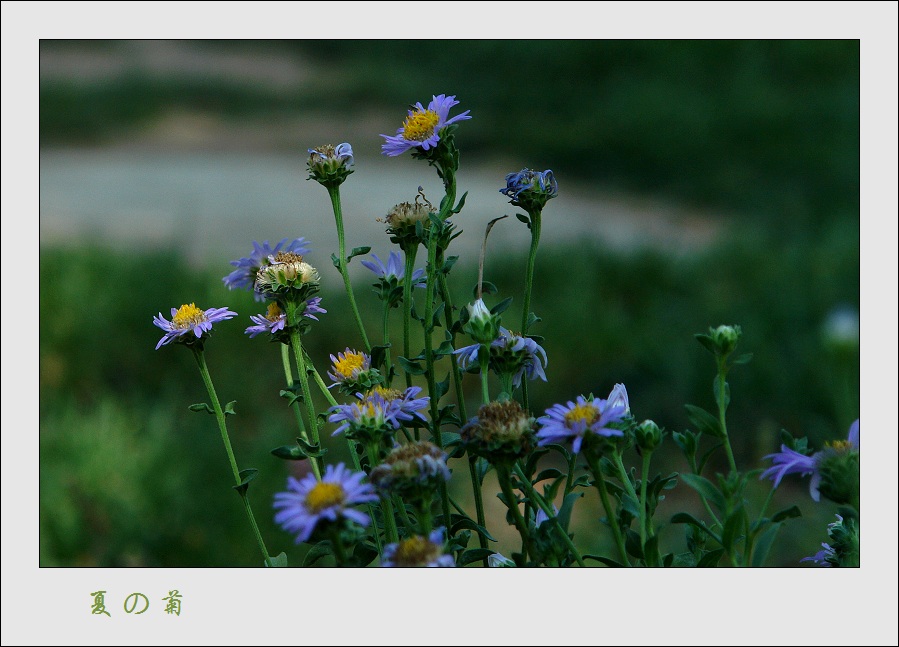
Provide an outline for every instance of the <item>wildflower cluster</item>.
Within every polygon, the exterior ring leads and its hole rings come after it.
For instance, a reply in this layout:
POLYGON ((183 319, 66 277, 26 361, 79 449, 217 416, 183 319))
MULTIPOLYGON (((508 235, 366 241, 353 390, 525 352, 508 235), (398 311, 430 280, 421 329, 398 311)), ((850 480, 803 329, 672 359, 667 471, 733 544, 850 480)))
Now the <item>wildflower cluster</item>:
MULTIPOLYGON (((248 337, 265 336, 282 350, 280 394, 295 414, 297 442, 271 450, 275 457, 300 462, 273 502, 274 520, 303 550, 304 566, 322 561, 339 566, 444 567, 477 565, 498 567, 597 565, 612 566, 762 566, 781 526, 801 513, 795 506, 772 514, 766 508, 788 475, 808 476, 813 502, 825 499, 838 506, 822 550, 800 561, 821 566, 854 566, 859 564, 859 421, 852 424, 847 439, 827 443, 817 452, 785 432, 780 451, 764 457, 770 464, 763 470, 737 466, 726 416, 731 397, 728 372, 751 357, 735 354, 743 336, 739 325, 719 325, 695 337, 716 361, 710 409, 687 404, 688 429, 668 431, 654 420, 635 417, 642 394, 629 392, 623 383, 590 386, 533 411, 534 396, 550 377, 544 339, 532 330, 542 319, 529 309, 544 207, 560 193, 554 171, 527 168, 507 174, 500 189, 531 233, 522 289, 520 326, 507 327, 511 297, 491 305, 483 276, 488 232, 501 218, 490 221, 484 235, 474 302, 458 308, 449 285, 458 258, 446 253, 461 232, 451 220, 463 210, 466 195, 456 198, 460 153, 455 141, 460 124, 472 118, 468 110, 450 114, 459 103, 452 94, 413 104, 394 135, 383 135, 382 153, 389 158, 407 153, 434 168, 446 193, 433 203, 419 186, 414 199, 381 210, 387 240, 397 247, 378 257, 368 245, 347 250, 340 188, 357 169, 350 143, 307 148, 307 176, 328 190, 335 218, 337 253, 330 257, 343 282, 356 337, 342 350, 322 348, 315 331, 325 310, 319 291, 330 279, 307 261, 313 247, 304 237, 259 243, 222 279, 227 288, 249 290, 267 306, 263 313, 249 315, 248 337), (381 303, 379 338, 370 337, 354 294, 349 267, 356 256, 374 276, 374 292, 381 303), (704 511, 701 517, 667 508, 666 493, 682 485, 696 493, 704 511), (684 455, 684 470, 652 474, 652 460, 670 438, 684 455), (485 492, 494 482, 506 515, 487 519, 485 492), (494 532, 507 524, 515 527, 521 542, 500 551, 494 532), (747 489, 769 485, 774 485, 762 507, 751 507, 747 489), (664 526, 683 526, 684 535, 665 546, 658 531, 664 526), (312 357, 330 356, 324 379, 312 357), (456 478, 471 490, 462 497, 449 484, 456 478), (391 334, 392 319, 402 319, 402 333, 391 334), (727 467, 712 476, 709 465, 717 462, 727 467), (576 506, 583 510, 578 524, 571 523, 576 506), (602 544, 599 553, 586 555, 584 549, 602 544), (350 464, 334 460, 338 452, 348 456, 350 464), (466 378, 481 388, 466 390, 466 378)), ((239 469, 229 437, 226 416, 236 414, 233 401, 221 406, 206 364, 205 347, 214 326, 238 316, 225 307, 202 309, 190 302, 152 320, 165 333, 155 348, 179 343, 192 349, 211 402, 192 405, 191 410, 214 413, 239 495, 266 566, 286 566, 288 555, 269 553, 251 507, 248 492, 257 470, 239 469)))

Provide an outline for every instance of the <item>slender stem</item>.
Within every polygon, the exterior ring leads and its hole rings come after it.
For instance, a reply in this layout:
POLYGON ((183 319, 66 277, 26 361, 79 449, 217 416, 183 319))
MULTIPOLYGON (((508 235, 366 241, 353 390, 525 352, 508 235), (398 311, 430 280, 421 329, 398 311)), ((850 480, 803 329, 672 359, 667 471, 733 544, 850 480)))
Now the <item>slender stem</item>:
POLYGON ((631 481, 627 470, 623 463, 623 462, 620 452, 616 449, 612 454, 616 467, 617 467, 620 479, 623 483, 628 495, 632 497, 635 503, 639 503, 639 499, 631 481))
POLYGON ((526 560, 529 553, 533 559, 537 560, 537 555, 525 521, 517 504, 517 498, 511 485, 511 473, 508 465, 496 464, 495 466, 499 483, 505 499, 506 504, 512 515, 517 528, 525 546, 524 555, 526 560))
MULTIPOLYGON (((468 455, 469 470, 476 509, 477 524, 486 529, 485 513, 484 509, 482 489, 480 481, 477 474, 477 457, 470 454, 468 455)), ((480 532, 477 533, 480 547, 487 548, 487 540, 480 532)), ((487 558, 484 558, 483 565, 488 567, 487 558)))
MULTIPOLYGON (((210 376, 202 349, 192 348, 195 359, 197 363, 213 407, 219 428, 235 481, 236 486, 241 484, 240 474, 230 440, 223 411, 210 376)), ((270 557, 260 532, 245 492, 238 491, 242 498, 247 515, 260 550, 263 556, 266 565, 271 565, 270 557)))
POLYGON ((643 455, 641 477, 640 496, 641 516, 640 535, 641 547, 645 546, 646 537, 648 526, 648 520, 649 514, 647 496, 647 485, 651 455, 652 451, 644 451, 643 455))
MULTIPOLYGON (((418 244, 408 244, 403 247, 405 258, 403 293, 403 356, 408 359, 410 358, 411 316, 412 302, 412 290, 414 266, 415 260, 417 254, 418 244)), ((405 374, 407 388, 412 387, 412 376, 408 371, 405 374)))
MULTIPOLYGON (((329 390, 315 367, 310 361, 311 372, 317 385, 324 396, 331 406, 337 406, 338 404, 329 390)), ((382 554, 382 544, 379 532, 377 531, 376 518, 373 504, 369 503, 367 506, 372 525, 373 532, 379 555, 382 554)), ((361 463, 353 441, 348 438, 346 440, 355 471, 360 472, 362 471, 361 463)))
POLYGON ((433 528, 433 522, 431 510, 432 500, 431 495, 424 499, 418 507, 418 517, 420 534, 426 537, 429 535, 433 528))
MULTIPOLYGON (((320 439, 317 418, 309 384, 299 328, 291 320, 291 313, 295 313, 295 308, 288 305, 288 311, 291 347, 293 351, 304 399, 304 403, 309 423, 309 434, 311 442, 314 446, 320 446, 320 439)), ((313 468, 319 481, 324 468, 322 457, 311 459, 313 468)))
POLYGON ((339 527, 336 523, 331 525, 331 542, 337 566, 339 567, 343 567, 347 566, 347 557, 346 552, 340 537, 339 527))
POLYGON ((718 386, 717 401, 719 413, 719 421, 725 442, 724 444, 730 467, 732 472, 738 472, 733 452, 727 431, 726 420, 726 411, 727 403, 725 402, 726 390, 726 376, 727 370, 725 364, 727 358, 718 358, 718 375, 717 373, 718 386))
POLYGON ((540 507, 558 530, 558 535, 581 567, 585 567, 586 565, 568 534, 556 518, 556 513, 540 494, 536 490, 530 480, 525 474, 519 463, 515 463, 514 470, 516 475, 527 490, 528 498, 540 507))
POLYGON ((391 352, 389 346, 390 342, 389 323, 389 316, 391 308, 387 300, 384 301, 383 322, 383 341, 382 343, 385 347, 385 369, 387 380, 387 387, 391 386, 393 377, 392 372, 391 352))
MULTIPOLYGON (((447 286, 446 276, 441 269, 438 273, 438 284, 441 297, 444 302, 444 310, 446 330, 452 330, 453 307, 451 296, 447 286)), ((454 384, 460 414, 462 420, 467 420, 467 414, 464 393, 462 387, 462 382, 461 369, 453 357, 452 366, 452 372, 454 384)), ((442 254, 438 254, 438 267, 442 269, 443 263, 442 254)), ((451 333, 452 337, 451 342, 455 349, 455 333, 451 333)))
MULTIPOLYGON (((521 334, 526 335, 529 314, 536 255, 540 237, 541 230, 542 210, 534 210, 533 212, 529 212, 530 220, 531 242, 529 252, 526 274, 526 280, 522 315, 521 334)), ((525 409, 529 408, 528 386, 526 380, 522 380, 522 404, 525 409)))
MULTIPOLYGON (((280 344, 283 369, 288 387, 295 387, 295 381, 293 376, 292 367, 290 363, 290 352, 289 345, 285 344, 280 344)), ((307 433, 298 401, 294 400, 291 405, 291 408, 294 412, 298 427, 303 438, 308 441, 307 433)))
POLYGON ((485 344, 481 344, 479 351, 480 372, 480 376, 482 392, 482 398, 483 404, 488 404, 490 400, 488 380, 489 362, 489 346, 485 344))
POLYGON ((411 534, 414 529, 414 525, 409 517, 405 507, 405 504, 401 498, 397 495, 392 495, 392 500, 400 516, 407 531, 407 534, 411 534))
MULTIPOLYGON (((380 500, 385 526, 385 531, 389 542, 394 543, 398 541, 398 533, 392 504, 388 496, 382 496, 380 500)), ((369 443, 366 447, 368 454, 370 466, 370 471, 379 463, 377 446, 369 443)))
MULTIPOLYGON (((757 535, 758 528, 754 531, 748 532, 747 535, 746 547, 744 553, 744 566, 748 566, 751 562, 752 553, 754 548, 754 541, 757 535)), ((773 497, 776 488, 771 488, 757 517, 757 522, 762 519, 773 497)))
POLYGON ((361 337, 366 348, 366 353, 371 353, 371 346, 364 328, 352 289, 348 272, 348 262, 346 257, 345 244, 345 237, 341 203, 340 198, 339 186, 332 186, 327 188, 331 200, 337 228, 339 249, 339 270, 342 276, 353 314, 360 332, 361 337))
MULTIPOLYGON (((428 240, 427 282, 424 320, 423 325, 426 367, 426 376, 429 394, 429 400, 431 423, 431 431, 434 443, 438 448, 442 449, 443 445, 439 415, 439 399, 437 395, 432 338, 434 311, 434 300, 436 284, 436 253, 437 239, 436 226, 432 221, 428 240)), ((447 524, 450 518, 448 495, 446 484, 441 481, 439 488, 441 496, 442 510, 447 524)))
POLYGON ((599 493, 602 504, 606 512, 608 521, 613 533, 616 544, 620 555, 625 565, 630 567, 630 562, 626 550, 622 534, 616 517, 610 503, 605 480, 600 468, 598 459, 588 456, 587 458, 590 469, 594 477, 594 483, 599 493))

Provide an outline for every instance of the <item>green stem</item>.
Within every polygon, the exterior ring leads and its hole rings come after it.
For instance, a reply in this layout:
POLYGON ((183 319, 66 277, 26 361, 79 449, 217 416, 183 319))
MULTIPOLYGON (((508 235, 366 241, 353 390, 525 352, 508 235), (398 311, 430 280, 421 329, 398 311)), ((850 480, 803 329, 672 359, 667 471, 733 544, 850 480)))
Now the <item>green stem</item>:
MULTIPOLYGON (((529 212, 530 220, 531 241, 527 265, 523 308, 521 330, 523 336, 527 334, 528 322, 536 256, 540 238, 542 214, 541 210, 529 212)), ((528 385, 526 379, 522 381, 522 404, 525 409, 529 409, 528 385)))
POLYGON ((345 237, 341 203, 340 198, 339 186, 328 187, 328 192, 331 199, 334 214, 337 228, 339 249, 338 268, 343 278, 345 287, 354 317, 360 332, 367 353, 371 353, 371 346, 364 328, 352 289, 348 272, 348 261, 346 257, 345 244, 345 237))
MULTIPOLYGON (((438 256, 438 265, 441 269, 438 273, 439 290, 444 303, 444 310, 446 330, 452 330, 453 307, 451 296, 447 286, 446 277, 442 270, 443 263, 442 254, 438 256)), ((452 372, 455 390, 460 414, 462 420, 468 420, 462 383, 461 369, 453 356, 452 361, 452 372)), ((455 333, 451 333, 452 337, 451 342, 455 349, 455 333)))
MULTIPOLYGON (((324 396, 331 406, 338 406, 338 404, 329 390, 315 367, 310 360, 309 364, 313 376, 317 385, 324 396)), ((379 555, 382 554, 382 544, 379 532, 377 530, 376 517, 373 504, 369 503, 367 506, 369 515, 371 520, 373 533, 378 550, 379 555)), ((351 458, 356 472, 362 472, 361 463, 353 441, 347 438, 346 440, 351 458)))
POLYGON ((499 464, 495 465, 498 481, 504 496, 506 504, 512 515, 513 519, 521 537, 525 548, 524 553, 525 561, 527 561, 528 553, 533 559, 537 559, 537 555, 525 521, 517 504, 517 498, 511 484, 511 472, 507 465, 499 464))
MULTIPOLYGON (((315 446, 320 446, 320 439, 317 418, 311 392, 309 385, 300 332, 295 320, 296 308, 288 304, 288 324, 290 328, 290 344, 293 351, 304 399, 304 404, 307 414, 309 425, 309 434, 311 443, 315 446)), ((322 457, 311 459, 316 476, 320 480, 324 468, 322 457)))
MULTIPOLYGON (((240 474, 230 440, 223 411, 210 376, 202 349, 192 348, 197 363, 213 407, 221 435, 236 484, 240 486, 241 482, 240 474)), ((249 502, 245 492, 238 490, 243 501, 246 512, 258 545, 266 565, 271 565, 269 553, 265 545, 257 524, 249 502)))
MULTIPOLYGON (((751 562, 752 553, 754 548, 754 541, 757 535, 758 529, 756 531, 748 532, 746 547, 744 553, 744 566, 748 566, 751 562)), ((771 488, 757 517, 757 522, 762 519, 773 497, 776 488, 771 488)))
MULTIPOLYGON (((280 344, 281 350, 282 363, 287 383, 289 387, 293 388, 296 383, 293 376, 292 368, 290 362, 290 349, 288 344, 280 344)), ((291 404, 291 408, 293 412, 299 429, 300 435, 305 441, 309 442, 309 439, 299 402, 295 399, 291 404)), ((315 467, 314 461, 312 466, 315 467)))
POLYGON ((527 491, 529 500, 541 508, 557 529, 560 538, 572 554, 579 566, 585 567, 586 565, 565 529, 558 522, 556 518, 556 513, 552 508, 536 490, 530 480, 525 474, 519 463, 515 463, 514 470, 516 475, 524 486, 527 491))
POLYGON ((347 557, 346 552, 340 537, 339 525, 335 524, 332 524, 331 529, 331 542, 337 566, 339 567, 343 567, 347 565, 347 557))
POLYGON ((390 306, 386 299, 384 303, 383 322, 383 344, 385 347, 385 369, 387 380, 387 387, 391 386, 393 377, 392 372, 392 365, 390 347, 389 320, 390 306))
MULTIPOLYGON (((398 542, 398 533, 392 504, 388 496, 382 496, 380 500, 385 526, 385 530, 388 542, 393 543, 398 542)), ((374 468, 379 462, 377 445, 369 444, 366 447, 369 459, 370 466, 370 470, 374 468)))
MULTIPOLYGON (((469 465, 469 469, 476 510, 477 524, 486 529, 485 513, 484 509, 482 489, 480 481, 477 474, 477 457, 469 454, 468 461, 469 465)), ((480 548, 487 548, 487 539, 479 532, 477 532, 480 548)), ((487 559, 484 557, 483 566, 488 567, 487 559)))
POLYGON ((489 363, 489 346, 482 343, 479 350, 480 376, 482 392, 482 400, 485 405, 490 402, 488 379, 489 363))
POLYGON ((424 499, 418 507, 418 516, 420 535, 427 537, 433 529, 433 523, 431 509, 432 500, 430 494, 425 501, 424 499))
POLYGON ((609 524, 613 532, 614 538, 620 555, 625 565, 631 566, 626 550, 623 537, 615 514, 611 506, 604 477, 602 473, 597 459, 588 455, 587 460, 591 471, 594 477, 594 483, 599 493, 602 504, 605 510, 609 524))
POLYGON ((647 485, 651 455, 652 451, 644 451, 642 459, 641 484, 640 489, 640 498, 641 514, 640 535, 641 549, 645 544, 648 527, 648 516, 647 485))
POLYGON ((623 462, 620 452, 617 449, 612 453, 614 461, 619 473, 619 478, 623 483, 628 494, 628 495, 632 497, 635 503, 639 503, 640 500, 637 495, 623 462))
POLYGON ((719 422, 725 442, 724 444, 730 467, 732 472, 738 472, 733 452, 727 431, 726 418, 725 414, 727 405, 725 401, 726 391, 726 376, 727 370, 725 365, 727 357, 718 359, 718 375, 717 373, 718 386, 717 401, 719 413, 719 422))
MULTIPOLYGON (((414 265, 418 247, 418 243, 404 245, 403 249, 405 256, 405 260, 403 292, 403 356, 408 359, 410 358, 411 316, 412 302, 412 290, 414 265)), ((408 388, 412 386, 412 376, 409 372, 405 372, 406 386, 408 388)))

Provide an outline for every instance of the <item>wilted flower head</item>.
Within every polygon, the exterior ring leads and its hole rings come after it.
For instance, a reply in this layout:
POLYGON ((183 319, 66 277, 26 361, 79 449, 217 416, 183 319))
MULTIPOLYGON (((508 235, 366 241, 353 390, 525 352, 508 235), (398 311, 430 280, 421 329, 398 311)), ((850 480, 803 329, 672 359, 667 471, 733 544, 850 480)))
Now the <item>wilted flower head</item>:
POLYGON ((353 172, 354 157, 352 149, 349 143, 342 143, 335 147, 329 144, 308 150, 310 155, 306 163, 309 170, 309 179, 314 179, 324 186, 329 188, 338 186, 345 181, 346 177, 353 172))
POLYGON ((610 405, 608 400, 591 397, 578 396, 576 402, 569 401, 566 405, 556 404, 546 410, 546 414, 536 420, 542 426, 537 433, 540 445, 559 443, 569 440, 573 440, 572 448, 575 453, 579 452, 584 441, 591 441, 598 436, 604 437, 623 436, 623 431, 610 426, 621 421, 624 416, 624 409, 620 401, 610 405))
MULTIPOLYGON (((544 367, 548 364, 545 350, 533 339, 511 332, 503 327, 499 327, 500 336, 490 344, 490 360, 489 367, 500 376, 509 375, 513 387, 518 387, 524 375, 533 380, 538 378, 547 381, 544 367)), ((454 350, 459 366, 463 369, 478 368, 480 343, 454 350)))
POLYGON ((288 477, 288 491, 277 493, 275 497, 274 508, 279 511, 274 519, 285 531, 296 534, 296 543, 307 541, 319 525, 338 522, 342 519, 367 527, 369 521, 368 515, 356 510, 352 506, 377 501, 378 498, 370 484, 362 482, 365 473, 351 471, 342 462, 336 466, 328 465, 320 483, 311 473, 301 481, 288 477))
POLYGON ((452 555, 444 554, 444 528, 439 528, 430 533, 428 538, 419 535, 415 535, 396 543, 385 546, 381 563, 382 567, 455 567, 455 562, 452 555))
POLYGON ((512 205, 519 206, 530 213, 542 210, 548 200, 556 197, 558 190, 558 184, 551 170, 537 171, 526 168, 506 176, 506 187, 498 190, 508 197, 512 205))
POLYGON ((381 149, 384 155, 391 156, 397 156, 411 149, 418 148, 426 151, 437 146, 440 140, 440 131, 446 126, 462 120, 470 119, 468 110, 448 120, 449 110, 460 102, 455 100, 455 95, 449 96, 443 94, 434 96, 426 109, 418 102, 410 107, 407 118, 394 136, 380 135, 386 139, 381 149))
MULTIPOLYGON (((265 315, 251 315, 251 319, 255 325, 248 327, 245 332, 252 338, 261 333, 268 332, 279 340, 284 333, 287 320, 286 314, 277 302, 270 302, 265 315)), ((304 303, 300 316, 313 320, 318 321, 316 314, 326 313, 327 311, 320 307, 321 297, 313 297, 304 303)))
POLYGON ((858 493, 859 420, 855 420, 850 427, 847 440, 827 443, 823 449, 811 455, 805 455, 783 444, 780 452, 767 455, 764 459, 771 459, 773 464, 760 475, 759 479, 770 478, 774 481, 774 488, 778 487, 783 477, 789 474, 811 475, 810 486, 810 494, 813 500, 819 501, 821 493, 837 503, 850 503, 858 493))
POLYGON ((385 457, 384 461, 371 471, 370 480, 378 488, 392 494, 396 494, 408 501, 419 500, 428 496, 440 482, 450 481, 450 472, 446 464, 447 454, 432 443, 425 441, 416 441, 395 448, 385 457))
POLYGON ((213 324, 236 316, 238 314, 225 308, 211 308, 204 311, 196 307, 194 303, 183 305, 179 308, 171 308, 171 321, 166 320, 161 312, 153 318, 153 323, 166 333, 156 345, 156 349, 173 342, 178 342, 188 344, 201 344, 211 331, 213 324))
POLYGON ((855 567, 859 565, 859 531, 857 520, 853 518, 845 518, 837 513, 836 521, 828 524, 827 533, 832 543, 822 543, 823 550, 819 551, 814 555, 800 560, 802 562, 811 562, 820 567, 832 567, 836 566, 849 567, 855 567))
MULTIPOLYGON (((253 289, 257 274, 261 266, 268 264, 268 257, 274 256, 283 251, 299 255, 307 255, 310 251, 307 241, 303 238, 297 238, 288 243, 288 239, 284 238, 273 247, 266 240, 261 244, 253 240, 253 250, 248 257, 244 257, 229 263, 237 268, 222 279, 224 283, 229 289, 253 289)), ((257 294, 257 300, 262 300, 262 295, 257 294)))
POLYGON ((480 407, 477 416, 470 419, 460 431, 462 445, 471 453, 485 458, 494 464, 513 461, 530 453, 534 446, 533 418, 514 400, 507 400, 502 402, 494 401, 480 407))
POLYGON ((341 424, 334 432, 333 436, 344 432, 348 438, 364 443, 374 443, 381 447, 392 445, 395 431, 401 425, 396 418, 396 409, 386 401, 376 396, 346 404, 330 407, 328 421, 341 424))
POLYGON ((263 265, 257 272, 255 286, 256 291, 266 296, 272 297, 289 293, 293 293, 297 299, 305 299, 318 291, 320 276, 316 268, 304 261, 303 256, 290 252, 281 252, 268 257, 268 264, 263 265))

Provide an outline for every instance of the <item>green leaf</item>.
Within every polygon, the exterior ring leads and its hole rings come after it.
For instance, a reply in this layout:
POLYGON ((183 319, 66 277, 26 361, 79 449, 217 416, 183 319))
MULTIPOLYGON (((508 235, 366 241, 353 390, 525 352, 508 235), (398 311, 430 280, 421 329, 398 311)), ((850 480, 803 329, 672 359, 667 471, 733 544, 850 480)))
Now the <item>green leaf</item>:
POLYGON ((647 566, 654 567, 659 566, 658 556, 658 535, 653 535, 646 539, 644 547, 644 556, 647 566))
MULTIPOLYGON (((483 281, 482 286, 482 291, 483 295, 487 295, 494 294, 498 293, 498 289, 494 283, 487 281, 483 281)), ((478 286, 476 283, 472 291, 474 298, 477 298, 477 292, 478 286)))
POLYGON ((434 400, 438 402, 448 391, 450 382, 450 376, 448 372, 445 380, 435 383, 435 387, 436 391, 434 395, 434 400))
POLYGON ((530 220, 528 216, 524 214, 519 213, 515 213, 516 218, 520 221, 526 224, 530 229, 530 220))
POLYGON ((774 523, 778 523, 786 520, 792 518, 797 518, 802 516, 799 508, 795 505, 779 512, 774 515, 771 520, 774 523))
POLYGON ((616 561, 606 557, 597 555, 587 554, 582 556, 584 560, 592 560, 597 561, 605 565, 610 567, 623 568, 623 565, 616 561))
POLYGON ((462 566, 485 559, 496 552, 490 549, 482 548, 473 548, 465 551, 461 556, 459 562, 461 566, 462 566))
POLYGON ((303 565, 304 567, 311 566, 321 559, 333 553, 330 541, 326 540, 323 540, 314 545, 309 551, 304 558, 303 565))
POLYGON ((458 202, 456 207, 452 209, 452 213, 458 214, 464 206, 468 193, 466 190, 462 195, 458 202))
POLYGON ((309 443, 302 438, 298 437, 296 439, 298 445, 305 453, 309 457, 322 457, 329 451, 325 448, 322 448, 320 443, 316 444, 309 443))
POLYGON ((454 350, 451 340, 446 340, 435 350, 433 352, 435 358, 451 355, 453 354, 454 350))
POLYGON ((490 309, 490 313, 494 315, 498 315, 505 311, 509 306, 512 302, 513 298, 512 297, 508 297, 494 306, 494 307, 490 309))
POLYGON ((331 259, 333 264, 336 268, 340 269, 341 265, 340 259, 333 253, 331 255, 331 259))
POLYGON ((528 315, 524 333, 534 324, 543 320, 531 311, 528 315))
POLYGON ((347 257, 347 264, 353 257, 369 253, 371 250, 371 246, 361 246, 353 248, 349 255, 347 257))
POLYGON ((693 335, 697 341, 712 354, 715 355, 717 350, 715 343, 709 335, 701 334, 693 335))
POLYGON ((303 396, 302 392, 298 392, 293 390, 287 389, 282 389, 279 393, 280 397, 288 399, 288 406, 292 406, 295 402, 303 402, 303 396))
POLYGON ((235 400, 227 403, 224 409, 224 415, 236 415, 236 411, 234 410, 234 406, 237 401, 235 400))
POLYGON ((635 518, 639 518, 641 513, 639 502, 632 498, 629 494, 625 494, 621 499, 621 508, 635 518))
POLYGON ((452 525, 450 534, 455 535, 460 529, 469 529, 479 533, 480 534, 490 541, 496 542, 497 540, 483 527, 479 525, 473 520, 466 518, 461 518, 452 525))
POLYGON ((762 567, 772 546, 778 532, 782 524, 778 523, 773 525, 766 530, 758 539, 753 552, 751 566, 754 567, 762 567))
POLYGON ((372 346, 370 356, 372 366, 379 367, 383 365, 389 348, 392 346, 389 342, 385 344, 372 346))
POLYGON ((244 496, 249 487, 249 483, 257 476, 259 470, 252 468, 239 471, 240 483, 237 485, 231 486, 242 496, 244 496))
POLYGON ((704 453, 700 459, 696 467, 697 473, 701 473, 704 469, 707 462, 713 453, 724 445, 723 443, 718 443, 713 446, 704 453))
MULTIPOLYGON (((725 411, 730 403, 730 389, 729 385, 725 380, 724 385, 724 405, 725 411)), ((713 380, 713 389, 714 397, 717 404, 719 397, 719 381, 717 378, 713 380)))
POLYGON ((448 274, 457 261, 459 257, 458 255, 447 256, 441 269, 444 274, 448 274))
POLYGON ((532 482, 537 483, 543 480, 551 479, 555 479, 563 474, 559 469, 555 468, 548 468, 541 471, 532 482))
POLYGON ((418 362, 411 361, 401 356, 397 358, 398 363, 400 364, 404 371, 412 375, 422 375, 426 373, 426 368, 422 367, 418 362))
POLYGON ((210 414, 215 414, 214 410, 206 403, 198 403, 189 405, 188 409, 194 412, 200 412, 204 411, 210 414))
POLYGON ((695 527, 703 532, 720 544, 722 543, 720 538, 702 523, 690 514, 681 512, 674 515, 670 521, 673 524, 688 524, 695 527))
POLYGON ((724 511, 726 504, 723 494, 709 481, 701 476, 693 474, 681 474, 680 479, 689 486, 698 492, 715 505, 719 511, 724 511))
POLYGON ((276 567, 288 567, 288 560, 287 556, 285 552, 281 552, 278 556, 273 557, 269 556, 269 563, 266 563, 265 566, 276 567))
POLYGON ((572 492, 565 496, 562 506, 557 516, 557 521, 567 533, 574 504, 577 500, 583 496, 583 493, 579 492, 572 492))
POLYGON ((733 365, 745 364, 750 362, 753 356, 753 353, 745 353, 732 360, 731 363, 733 365))
POLYGON ((634 531, 628 528, 625 532, 625 547, 628 553, 639 559, 644 559, 643 550, 640 544, 640 539, 638 534, 634 531))
POLYGON ((663 567, 667 568, 672 566, 675 557, 673 553, 669 553, 664 556, 663 561, 663 567))
POLYGON ((688 417, 699 432, 706 433, 716 437, 723 438, 724 436, 718 419, 708 412, 701 408, 690 404, 684 404, 688 417))
POLYGON ((723 548, 711 551, 705 554, 696 565, 697 567, 702 568, 716 567, 721 558, 726 552, 723 548))
POLYGON ((378 556, 378 552, 375 546, 368 542, 358 542, 354 548, 353 553, 353 561, 355 566, 359 567, 363 567, 367 566, 378 556))

